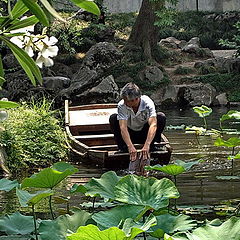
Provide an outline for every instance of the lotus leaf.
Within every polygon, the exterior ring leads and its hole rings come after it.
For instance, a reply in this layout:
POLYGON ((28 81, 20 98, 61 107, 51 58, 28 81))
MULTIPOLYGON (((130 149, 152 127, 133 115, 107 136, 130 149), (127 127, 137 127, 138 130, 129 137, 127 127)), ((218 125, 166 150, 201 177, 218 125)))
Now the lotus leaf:
POLYGON ((6 191, 8 192, 19 185, 19 182, 18 184, 17 180, 12 181, 4 178, 0 179, 0 190, 2 191, 6 191))
MULTIPOLYGON (((224 240, 229 239, 236 240, 240 239, 240 230, 239 232, 240 226, 240 218, 236 217, 232 217, 226 221, 219 226, 215 226, 208 224, 206 226, 200 227, 192 231, 192 233, 188 232, 184 233, 178 233, 171 236, 172 240, 210 240, 208 239, 215 240, 224 240)), ((169 238, 165 238, 163 239, 167 239, 169 238)))
POLYGON ((0 100, 0 109, 2 109, 15 108, 19 106, 19 104, 14 102, 8 101, 6 101, 0 100))
POLYGON ((65 240, 68 233, 76 232, 79 227, 80 226, 84 226, 86 223, 90 218, 90 214, 84 211, 80 210, 81 211, 77 211, 72 215, 64 215, 60 216, 55 220, 45 220, 40 223, 39 229, 39 233, 41 237, 42 240, 65 240))
POLYGON ((103 174, 100 179, 92 178, 85 186, 88 192, 84 193, 88 196, 94 197, 95 196, 100 196, 106 199, 114 199, 115 195, 114 194, 114 189, 117 183, 121 177, 117 176, 115 172, 114 171, 110 171, 103 174))
POLYGON ((180 166, 183 166, 185 170, 186 171, 190 170, 192 166, 193 166, 199 163, 201 161, 199 160, 193 161, 185 162, 181 160, 176 160, 175 163, 176 164, 180 166))
POLYGON ((162 165, 149 166, 145 168, 148 170, 156 170, 161 171, 172 176, 176 176, 184 172, 185 170, 183 166, 181 166, 174 164, 170 164, 168 165, 160 166, 162 165))
POLYGON ((150 178, 146 178, 139 176, 133 175, 129 175, 122 178, 117 184, 115 188, 115 192, 116 200, 129 204, 144 206, 150 208, 157 209, 162 208, 168 206, 169 202, 169 198, 179 198, 179 193, 177 189, 172 181, 166 178, 159 180, 155 178, 151 177, 150 178))
POLYGON ((86 187, 82 185, 75 184, 71 187, 70 192, 70 193, 74 193, 79 192, 85 194, 87 191, 86 187))
MULTIPOLYGON (((116 203, 110 202, 95 202, 94 205, 95 208, 101 207, 102 208, 111 208, 116 206, 116 203)), ((93 206, 93 202, 85 202, 79 205, 82 207, 85 208, 91 208, 92 210, 93 206)))
POLYGON ((106 229, 112 227, 117 227, 121 221, 125 221, 127 218, 131 218, 134 219, 144 210, 144 206, 128 205, 124 205, 122 206, 118 206, 110 210, 106 211, 101 211, 97 213, 93 214, 92 218, 98 225, 98 226, 101 230, 106 229))
POLYGON ((207 129, 206 131, 206 128, 193 126, 191 127, 186 127, 185 129, 187 133, 194 133, 198 135, 203 135, 201 134, 206 133, 207 129))
POLYGON ((153 226, 150 230, 151 231, 150 235, 155 237, 157 238, 161 238, 164 236, 164 232, 165 233, 171 234, 178 231, 185 231, 190 230, 197 226, 196 221, 193 220, 188 216, 181 214, 177 216, 174 216, 170 214, 165 214, 156 217, 157 219, 157 225, 153 226))
MULTIPOLYGON (((136 237, 135 233, 128 237, 126 235, 123 231, 116 227, 114 227, 101 231, 99 230, 97 226, 91 224, 86 226, 80 227, 79 228, 77 232, 72 234, 67 237, 67 240, 94 240, 98 239, 105 240, 129 240, 134 239, 135 235, 136 237)), ((138 235, 140 233, 140 229, 139 231, 138 235)))
POLYGON ((224 180, 239 180, 240 178, 240 176, 216 176, 217 179, 224 180))
POLYGON ((223 139, 219 137, 219 139, 218 137, 214 143, 215 146, 219 146, 232 147, 240 146, 240 138, 234 137, 232 137, 227 140, 223 140, 223 139))
POLYGON ((75 174, 78 170, 78 169, 73 167, 69 164, 62 162, 59 163, 52 166, 54 167, 44 169, 38 173, 33 175, 29 178, 25 178, 22 183, 21 186, 23 188, 29 187, 42 188, 50 188, 52 189, 54 187, 64 179, 70 175, 75 174))
POLYGON ((210 115, 212 113, 212 109, 204 105, 200 106, 202 107, 195 106, 197 107, 193 107, 194 112, 198 114, 199 116, 203 118, 210 115))
POLYGON ((18 197, 20 203, 22 207, 32 206, 36 204, 43 199, 52 195, 53 195, 53 192, 50 190, 43 191, 39 191, 33 194, 31 194, 28 192, 23 190, 17 189, 16 188, 16 193, 18 197))
POLYGON ((222 115, 222 117, 220 119, 221 123, 222 122, 226 120, 233 119, 240 120, 240 111, 231 110, 226 114, 222 115))
POLYGON ((4 232, 7 234, 16 234, 24 235, 29 234, 34 231, 34 227, 33 218, 32 216, 25 216, 21 214, 18 212, 15 213, 11 215, 8 215, 0 219, 0 231, 4 232))
POLYGON ((17 235, 8 235, 6 236, 0 236, 0 240, 29 240, 30 238, 30 236, 29 235, 25 236, 17 235))

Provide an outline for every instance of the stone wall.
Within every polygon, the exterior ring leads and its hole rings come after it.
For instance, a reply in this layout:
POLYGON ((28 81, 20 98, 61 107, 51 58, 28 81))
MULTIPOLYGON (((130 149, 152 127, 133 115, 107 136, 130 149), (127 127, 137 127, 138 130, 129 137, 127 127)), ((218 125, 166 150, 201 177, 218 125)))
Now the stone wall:
MULTIPOLYGON (((240 11, 240 0, 179 0, 177 7, 179 10, 184 11, 193 10, 197 10, 197 4, 198 6, 198 10, 201 11, 240 11)), ((142 0, 104 0, 104 4, 107 8, 109 12, 113 13, 132 12, 136 12, 140 9, 142 0)), ((55 8, 58 10, 62 10, 66 11, 79 9, 69 2, 71 1, 69 0, 53 0, 55 8)))

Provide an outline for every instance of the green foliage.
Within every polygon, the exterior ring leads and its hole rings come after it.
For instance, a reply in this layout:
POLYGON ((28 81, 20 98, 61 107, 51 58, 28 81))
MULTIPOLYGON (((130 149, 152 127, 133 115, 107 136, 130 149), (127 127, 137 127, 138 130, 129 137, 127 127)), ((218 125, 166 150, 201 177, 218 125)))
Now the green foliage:
POLYGON ((8 159, 7 164, 12 173, 16 173, 22 169, 30 169, 33 167, 40 167, 47 166, 57 161, 66 159, 67 155, 67 148, 65 144, 65 137, 63 129, 60 126, 60 121, 54 117, 55 112, 51 110, 50 103, 43 101, 42 103, 29 105, 25 104, 18 108, 9 110, 9 118, 5 121, 3 123, 5 130, 0 133, 0 137, 1 141, 6 148, 8 159))
POLYGON ((18 235, 18 234, 23 235, 30 234, 34 229, 33 221, 33 217, 31 216, 25 216, 18 212, 15 213, 11 215, 8 215, 0 219, 0 231, 7 233, 7 234, 18 235))
POLYGON ((174 72, 175 74, 184 75, 188 74, 193 73, 193 69, 188 67, 178 66, 174 72))
POLYGON ((219 45, 225 46, 229 48, 233 48, 237 50, 236 56, 239 56, 240 54, 240 21, 239 21, 233 26, 236 27, 237 31, 236 36, 235 34, 232 38, 232 41, 231 41, 227 39, 223 40, 225 39, 220 39, 219 43, 221 44, 219 45))
POLYGON ((211 84, 218 92, 226 92, 228 96, 228 100, 235 101, 240 101, 240 97, 239 90, 238 90, 240 87, 240 75, 235 73, 225 73, 223 74, 218 73, 214 74, 210 74, 193 78, 191 79, 198 81, 211 84))
POLYGON ((240 111, 233 110, 229 110, 231 111, 228 111, 228 113, 221 116, 220 120, 221 122, 232 119, 240 120, 240 111))
POLYGON ((212 14, 212 16, 210 12, 206 12, 198 11, 200 12, 192 11, 186 12, 179 12, 174 18, 174 24, 171 26, 161 27, 159 30, 159 39, 166 38, 171 36, 180 40, 184 40, 188 41, 194 37, 199 37, 202 47, 207 47, 211 49, 225 49, 223 46, 219 45, 219 39, 223 38, 224 39, 231 39, 233 35, 236 35, 237 31, 233 26, 237 21, 237 18, 225 18, 220 16, 224 13, 212 14))
POLYGON ((8 179, 3 178, 1 179, 0 180, 0 191, 7 191, 7 192, 12 190, 14 188, 18 186, 19 184, 17 181, 17 180, 12 181, 8 179))
POLYGON ((208 116, 212 113, 212 109, 204 105, 200 106, 202 107, 195 106, 197 107, 193 107, 194 112, 198 114, 200 116, 198 117, 205 118, 207 116, 208 116))

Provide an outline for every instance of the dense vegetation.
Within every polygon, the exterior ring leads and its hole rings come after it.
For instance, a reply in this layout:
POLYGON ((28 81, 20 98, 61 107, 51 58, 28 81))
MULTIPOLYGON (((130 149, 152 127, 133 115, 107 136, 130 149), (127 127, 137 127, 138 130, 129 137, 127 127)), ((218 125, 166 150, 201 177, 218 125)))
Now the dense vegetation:
POLYGON ((42 167, 48 166, 60 160, 66 160, 67 156, 67 149, 65 143, 65 136, 59 120, 55 116, 56 112, 51 110, 51 106, 49 102, 44 101, 41 103, 23 104, 18 108, 9 110, 8 115, 10 116, 3 123, 5 130, 0 132, 0 141, 5 147, 8 158, 7 161, 7 165, 11 172, 15 174, 24 170, 33 170, 42 167))

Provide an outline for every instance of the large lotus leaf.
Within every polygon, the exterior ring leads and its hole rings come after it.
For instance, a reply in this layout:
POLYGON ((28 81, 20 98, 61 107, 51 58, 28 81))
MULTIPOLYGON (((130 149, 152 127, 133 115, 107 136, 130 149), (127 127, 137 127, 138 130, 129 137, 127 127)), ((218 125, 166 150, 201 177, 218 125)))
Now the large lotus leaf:
MULTIPOLYGON (((99 239, 104 240, 130 240, 135 238, 133 237, 137 236, 133 232, 131 236, 127 237, 125 233, 123 231, 116 227, 114 227, 101 231, 99 230, 97 226, 91 224, 86 226, 80 227, 79 228, 77 232, 72 234, 67 237, 67 240, 95 240, 99 239)), ((139 230, 139 232, 138 235, 140 232, 139 230)))
POLYGON ((78 169, 73 167, 69 164, 62 162, 55 164, 52 168, 48 168, 44 169, 38 173, 33 175, 29 178, 25 178, 22 183, 21 186, 23 188, 29 187, 42 188, 50 188, 52 189, 54 187, 64 179, 70 175, 75 174, 78 170, 78 169))
POLYGON ((137 223, 131 218, 129 218, 124 221, 122 229, 128 237, 133 236, 135 236, 142 232, 146 231, 151 227, 155 225, 156 225, 157 221, 155 216, 152 214, 150 214, 146 220, 145 222, 141 223, 137 223))
POLYGON ((178 175, 184 172, 185 170, 183 166, 181 166, 174 164, 171 164, 162 166, 161 165, 149 166, 146 167, 147 170, 156 170, 161 171, 167 174, 174 176, 178 175))
POLYGON ((98 225, 98 226, 101 230, 116 226, 116 227, 119 226, 119 223, 126 220, 127 218, 131 218, 134 219, 144 210, 144 206, 128 205, 124 205, 122 206, 118 206, 110 210, 106 211, 101 211, 97 213, 93 214, 92 218, 98 225))
POLYGON ((219 146, 232 147, 240 146, 240 138, 234 137, 232 137, 227 140, 223 140, 223 139, 219 137, 219 139, 218 137, 214 143, 215 146, 219 146))
POLYGON ((8 215, 0 219, 0 231, 4 232, 7 234, 16 234, 25 235, 30 233, 34 231, 34 226, 33 217, 31 216, 25 216, 21 214, 18 212, 15 213, 11 215, 8 215))
POLYGON ((176 160, 175 163, 176 164, 180 166, 183 166, 185 170, 186 171, 187 171, 193 166, 199 163, 201 161, 199 160, 193 161, 185 162, 181 160, 176 160))
POLYGON ((85 186, 87 190, 86 195, 89 196, 93 197, 94 196, 100 196, 107 199, 114 199, 115 195, 114 194, 114 189, 117 183, 121 177, 117 176, 115 172, 114 171, 110 171, 103 174, 100 179, 92 178, 85 186))
POLYGON ((4 178, 0 179, 0 190, 2 191, 6 191, 8 192, 19 185, 19 182, 18 184, 17 180, 12 181, 4 178))
POLYGON ((187 232, 185 233, 180 233, 174 234, 171 238, 174 240, 224 240, 229 239, 234 240, 239 240, 240 238, 240 230, 239 232, 240 226, 240 218, 236 217, 232 217, 219 226, 215 226, 208 224, 206 226, 200 227, 192 231, 192 233, 187 232))
POLYGON ((43 199, 50 196, 51 195, 53 195, 53 192, 50 190, 43 191, 39 191, 33 194, 23 190, 17 189, 16 188, 16 193, 17 195, 21 206, 24 207, 31 206, 36 204, 43 199))
POLYGON ((212 113, 212 109, 204 105, 200 106, 202 107, 195 106, 197 107, 193 107, 194 112, 198 114, 199 116, 203 118, 204 117, 208 116, 212 113))
POLYGON ((86 187, 80 184, 78 185, 79 184, 75 184, 71 187, 70 192, 70 193, 74 193, 79 192, 85 194, 87 191, 86 187))
POLYGON ((30 236, 31 235, 20 236, 22 235, 8 235, 6 236, 0 236, 0 240, 27 240, 31 239, 30 236))
POLYGON ((177 216, 174 216, 170 214, 165 214, 156 217, 157 219, 157 225, 153 226, 150 230, 150 235, 155 237, 158 238, 162 238, 164 235, 164 233, 173 234, 174 232, 191 230, 192 229, 197 226, 196 221, 195 221, 189 218, 191 217, 184 215, 181 214, 177 216))
POLYGON ((233 119, 240 120, 240 111, 231 110, 226 114, 222 115, 222 117, 220 119, 221 123, 222 122, 226 120, 233 119))
POLYGON ((80 210, 81 211, 77 211, 72 215, 64 215, 60 216, 55 220, 45 220, 40 223, 39 229, 39 233, 41 237, 42 240, 65 240, 68 233, 76 232, 79 227, 80 226, 84 226, 86 223, 89 218, 90 220, 90 213, 80 210))
POLYGON ((116 200, 129 204, 144 206, 151 208, 156 209, 162 208, 168 206, 169 202, 169 198, 179 198, 179 193, 176 187, 172 181, 166 178, 159 180, 155 178, 151 177, 150 178, 146 178, 139 176, 133 175, 129 175, 122 178, 117 184, 115 188, 115 192, 116 200))

